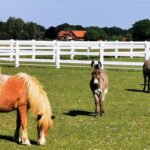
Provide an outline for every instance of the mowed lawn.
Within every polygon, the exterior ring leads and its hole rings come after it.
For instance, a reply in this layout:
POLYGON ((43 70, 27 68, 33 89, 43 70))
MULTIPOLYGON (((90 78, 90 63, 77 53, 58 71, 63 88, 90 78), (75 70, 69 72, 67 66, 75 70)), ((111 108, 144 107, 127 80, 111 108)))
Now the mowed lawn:
POLYGON ((114 70, 116 69, 107 70, 110 82, 110 88, 105 99, 105 113, 103 117, 94 117, 90 114, 94 111, 94 103, 92 93, 89 87, 89 83, 91 76, 91 68, 63 68, 57 69, 53 67, 25 67, 23 66, 18 68, 10 67, 2 67, 2 72, 6 74, 15 74, 19 72, 26 72, 35 77, 40 81, 48 95, 52 107, 53 113, 56 117, 54 121, 54 127, 50 130, 47 138, 47 142, 45 146, 38 146, 36 143, 37 139, 36 124, 34 115, 30 110, 28 114, 28 135, 32 145, 28 146, 19 145, 12 141, 15 128, 16 112, 4 113, 0 113, 0 150, 7 150, 9 149, 14 150, 52 150, 145 150, 150 149, 150 93, 146 93, 142 92, 143 86, 143 79, 142 70, 114 70))

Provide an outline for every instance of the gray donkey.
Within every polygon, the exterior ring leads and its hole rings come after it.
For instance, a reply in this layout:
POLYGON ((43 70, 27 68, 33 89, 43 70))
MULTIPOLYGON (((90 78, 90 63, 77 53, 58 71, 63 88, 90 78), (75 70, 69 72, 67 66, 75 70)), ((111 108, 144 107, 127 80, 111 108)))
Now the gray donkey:
POLYGON ((95 64, 93 60, 91 63, 92 73, 92 77, 90 83, 90 87, 93 93, 95 105, 95 115, 99 114, 98 113, 98 109, 100 109, 100 116, 102 116, 104 112, 104 99, 106 94, 108 90, 109 84, 108 76, 105 70, 103 69, 102 68, 101 62, 99 60, 98 64, 95 64))

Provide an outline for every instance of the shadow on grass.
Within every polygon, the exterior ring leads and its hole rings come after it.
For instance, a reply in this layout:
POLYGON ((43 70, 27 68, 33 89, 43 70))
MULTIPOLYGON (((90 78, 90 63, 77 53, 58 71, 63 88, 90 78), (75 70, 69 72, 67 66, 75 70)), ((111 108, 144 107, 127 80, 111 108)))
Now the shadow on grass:
POLYGON ((71 117, 82 116, 89 116, 94 117, 97 115, 95 113, 87 111, 81 110, 71 110, 67 113, 64 113, 64 115, 73 116, 71 117))
MULTIPOLYGON (((15 143, 22 145, 20 143, 14 140, 12 136, 2 135, 0 135, 0 140, 3 140, 15 143)), ((30 140, 31 144, 34 145, 38 145, 36 141, 30 140)))
POLYGON ((148 92, 143 92, 143 90, 135 89, 125 89, 126 91, 135 92, 141 92, 146 93, 148 92))
POLYGON ((0 139, 12 142, 15 142, 13 138, 14 137, 4 135, 0 135, 0 139))

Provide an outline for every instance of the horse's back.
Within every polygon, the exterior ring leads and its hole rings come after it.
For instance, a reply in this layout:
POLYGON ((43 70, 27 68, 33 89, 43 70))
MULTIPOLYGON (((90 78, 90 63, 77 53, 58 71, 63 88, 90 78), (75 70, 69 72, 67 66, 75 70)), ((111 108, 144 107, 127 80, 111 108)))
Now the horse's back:
POLYGON ((0 82, 0 107, 1 111, 3 106, 5 111, 9 110, 7 111, 14 109, 19 105, 25 104, 26 98, 26 94, 27 94, 24 82, 21 78, 17 78, 14 76, 9 76, 5 75, 1 76, 0 74, 1 81, 0 82))

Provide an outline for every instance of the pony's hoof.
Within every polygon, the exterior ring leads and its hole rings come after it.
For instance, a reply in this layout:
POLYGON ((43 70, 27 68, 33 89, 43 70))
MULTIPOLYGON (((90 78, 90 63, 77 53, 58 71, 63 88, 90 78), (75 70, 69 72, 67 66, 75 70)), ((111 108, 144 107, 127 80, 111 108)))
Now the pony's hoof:
POLYGON ((16 143, 21 144, 22 142, 21 138, 20 137, 18 138, 14 137, 13 139, 16 143))
POLYGON ((45 145, 46 141, 44 140, 39 140, 38 143, 40 145, 45 145))
POLYGON ((27 139, 26 140, 22 140, 22 144, 25 145, 31 145, 30 141, 27 139))

